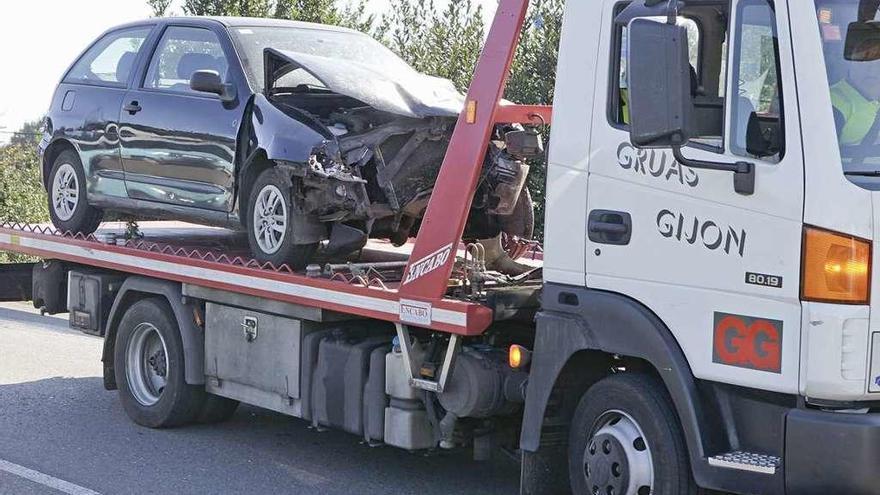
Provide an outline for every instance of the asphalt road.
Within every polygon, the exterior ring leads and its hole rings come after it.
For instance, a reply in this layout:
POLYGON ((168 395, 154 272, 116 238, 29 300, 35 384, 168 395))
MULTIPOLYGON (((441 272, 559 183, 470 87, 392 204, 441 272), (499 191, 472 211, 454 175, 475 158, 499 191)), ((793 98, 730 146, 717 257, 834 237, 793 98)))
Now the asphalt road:
POLYGON ((512 494, 518 492, 518 465, 503 455, 488 463, 473 463, 465 453, 414 454, 388 447, 371 448, 360 443, 357 437, 341 432, 315 432, 303 421, 252 407, 241 407, 231 421, 218 425, 185 427, 167 430, 152 430, 135 425, 127 418, 114 392, 103 390, 100 359, 102 340, 69 330, 63 317, 42 317, 27 304, 0 303, 0 494, 67 494, 82 495, 125 493, 281 493, 304 494, 512 494))

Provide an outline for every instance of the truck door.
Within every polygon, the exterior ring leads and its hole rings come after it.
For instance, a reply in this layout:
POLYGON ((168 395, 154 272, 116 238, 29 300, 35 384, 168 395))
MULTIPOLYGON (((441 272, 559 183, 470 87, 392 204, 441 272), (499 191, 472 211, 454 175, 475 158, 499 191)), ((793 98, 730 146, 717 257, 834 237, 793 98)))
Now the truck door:
POLYGON ((602 56, 607 57, 610 76, 601 75, 596 87, 588 193, 587 286, 629 295, 659 316, 677 339, 698 378, 789 393, 797 392, 800 323, 799 276, 803 203, 803 167, 786 12, 774 12, 773 0, 734 0, 729 4, 690 4, 681 10, 678 22, 688 28, 692 82, 700 137, 682 150, 685 157, 727 163, 746 161, 756 164, 756 186, 753 195, 736 193, 731 172, 688 168, 676 162, 670 150, 638 150, 629 143, 627 98, 626 27, 616 26, 612 21, 625 5, 606 1, 602 56))

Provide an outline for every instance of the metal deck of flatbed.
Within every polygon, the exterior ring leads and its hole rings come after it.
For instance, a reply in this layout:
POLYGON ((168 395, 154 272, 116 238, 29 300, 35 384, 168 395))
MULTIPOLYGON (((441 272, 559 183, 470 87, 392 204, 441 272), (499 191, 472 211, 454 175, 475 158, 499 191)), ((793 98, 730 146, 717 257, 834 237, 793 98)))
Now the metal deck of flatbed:
MULTIPOLYGON (((261 265, 247 256, 247 241, 240 233, 220 229, 165 222, 147 223, 141 225, 142 239, 107 243, 108 234, 122 235, 125 224, 107 224, 93 236, 62 234, 47 226, 0 223, 0 250, 31 255, 46 259, 56 259, 83 265, 260 297, 396 323, 402 323, 465 336, 480 335, 493 321, 493 310, 481 304, 447 298, 431 301, 406 299, 400 296, 395 282, 385 283, 378 279, 357 280, 340 278, 311 277, 284 266, 261 265)), ((369 244, 356 259, 341 260, 362 263, 398 261, 405 262, 408 258, 407 247, 397 248, 378 240, 369 244)))

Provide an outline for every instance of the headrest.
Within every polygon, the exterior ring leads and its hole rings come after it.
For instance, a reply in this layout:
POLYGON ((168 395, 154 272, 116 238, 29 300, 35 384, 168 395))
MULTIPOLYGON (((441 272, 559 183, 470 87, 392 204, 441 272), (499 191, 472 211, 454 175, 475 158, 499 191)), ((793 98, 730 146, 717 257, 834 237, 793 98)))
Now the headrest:
POLYGON ((136 52, 127 52, 122 55, 117 64, 115 75, 117 82, 123 83, 127 83, 131 70, 133 69, 137 54, 136 52))
POLYGON ((197 53, 186 53, 180 59, 177 68, 177 74, 179 79, 190 80, 195 72, 201 70, 211 70, 219 72, 215 58, 209 54, 197 53))

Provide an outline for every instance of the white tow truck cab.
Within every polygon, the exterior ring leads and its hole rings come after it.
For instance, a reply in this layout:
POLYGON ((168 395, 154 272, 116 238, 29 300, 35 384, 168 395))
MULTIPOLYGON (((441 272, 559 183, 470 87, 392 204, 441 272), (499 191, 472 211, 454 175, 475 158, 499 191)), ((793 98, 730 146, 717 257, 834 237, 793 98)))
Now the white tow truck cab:
POLYGON ((667 1, 568 2, 561 46, 548 172, 543 305, 537 336, 578 325, 601 342, 608 332, 631 349, 635 341, 655 338, 648 327, 614 318, 587 302, 599 292, 623 305, 637 306, 661 333, 648 353, 662 353, 670 360, 647 356, 673 398, 688 446, 691 467, 699 486, 748 493, 878 493, 875 466, 880 457, 880 394, 880 320, 870 310, 879 303, 870 290, 878 278, 873 270, 880 184, 880 103, 880 26, 875 19, 879 2, 852 0, 685 0, 672 9, 667 1), (586 226, 582 236, 573 236, 574 226, 586 226), (548 318, 574 318, 564 324, 548 318))
POLYGON ((630 494, 694 494, 699 488, 746 494, 880 493, 880 322, 871 309, 879 305, 874 243, 880 228, 880 121, 880 24, 876 19, 880 0, 575 0, 566 3, 549 152, 543 280, 511 279, 481 272, 479 259, 454 260, 455 247, 441 235, 449 225, 432 220, 431 209, 474 188, 480 162, 462 170, 456 140, 469 143, 475 157, 486 148, 475 136, 495 123, 475 95, 499 97, 528 1, 503 0, 415 248, 414 261, 362 260, 361 264, 311 267, 305 275, 275 270, 193 248, 188 236, 119 245, 17 225, 0 224, 0 248, 64 261, 35 267, 34 301, 56 307, 65 278, 72 326, 105 337, 105 385, 118 389, 127 413, 139 424, 155 427, 228 418, 239 400, 352 432, 368 441, 410 449, 473 447, 479 459, 500 444, 519 450, 522 457, 521 493, 630 494), (432 277, 440 282, 440 298, 426 297, 432 277), (454 193, 461 170, 475 179, 454 193))

